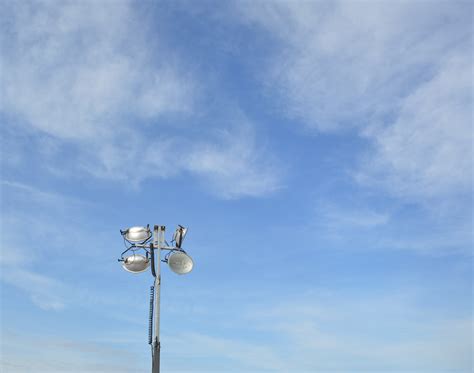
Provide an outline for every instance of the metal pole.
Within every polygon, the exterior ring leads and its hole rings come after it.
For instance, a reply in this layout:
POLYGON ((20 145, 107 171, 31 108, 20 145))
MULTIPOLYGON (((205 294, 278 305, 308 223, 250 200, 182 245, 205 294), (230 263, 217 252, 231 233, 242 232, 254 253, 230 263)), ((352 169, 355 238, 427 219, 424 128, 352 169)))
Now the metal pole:
POLYGON ((153 261, 156 263, 155 271, 154 292, 155 290, 154 299, 154 335, 152 353, 152 373, 160 373, 160 341, 159 337, 160 319, 160 296, 161 274, 161 248, 164 243, 164 235, 165 227, 155 225, 154 227, 153 246, 155 250, 152 251, 159 253, 157 259, 153 261))

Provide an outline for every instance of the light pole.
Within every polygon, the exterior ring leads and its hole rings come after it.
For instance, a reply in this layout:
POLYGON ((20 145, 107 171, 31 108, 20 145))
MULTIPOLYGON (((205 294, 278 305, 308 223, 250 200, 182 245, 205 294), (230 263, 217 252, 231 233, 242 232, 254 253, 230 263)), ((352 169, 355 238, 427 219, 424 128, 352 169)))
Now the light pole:
POLYGON ((170 246, 165 239, 165 226, 161 226, 155 225, 152 234, 148 225, 145 227, 134 227, 119 231, 123 237, 126 249, 121 255, 120 261, 124 269, 132 273, 140 273, 146 271, 151 265, 151 272, 154 278, 154 283, 150 290, 149 336, 148 341, 151 346, 152 358, 152 373, 159 373, 160 369, 160 341, 159 337, 160 317, 160 309, 161 261, 168 263, 172 271, 178 274, 188 274, 193 268, 193 261, 181 247, 182 243, 187 232, 187 229, 179 225, 173 236, 174 246, 170 246), (161 250, 167 251, 167 253, 162 261, 161 256, 161 250), (145 255, 136 253, 143 250, 145 255), (124 257, 128 252, 133 254, 124 257), (155 251, 158 255, 155 259, 155 251))

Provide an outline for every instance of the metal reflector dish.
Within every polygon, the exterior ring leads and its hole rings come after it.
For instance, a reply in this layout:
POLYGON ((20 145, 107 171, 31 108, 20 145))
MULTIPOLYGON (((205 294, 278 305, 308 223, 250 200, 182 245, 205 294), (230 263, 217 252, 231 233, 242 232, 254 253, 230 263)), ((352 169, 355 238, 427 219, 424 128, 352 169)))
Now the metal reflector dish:
POLYGON ((149 229, 150 228, 144 227, 135 226, 128 229, 125 234, 125 238, 129 241, 134 242, 142 242, 150 238, 151 234, 149 229))
POLYGON ((190 256, 182 252, 175 252, 169 257, 168 262, 168 263, 172 271, 178 274, 186 274, 190 272, 193 268, 193 261, 190 256))
POLYGON ((126 258, 125 258, 122 265, 125 270, 132 273, 140 273, 146 271, 150 264, 150 261, 144 256, 140 254, 135 254, 126 258))

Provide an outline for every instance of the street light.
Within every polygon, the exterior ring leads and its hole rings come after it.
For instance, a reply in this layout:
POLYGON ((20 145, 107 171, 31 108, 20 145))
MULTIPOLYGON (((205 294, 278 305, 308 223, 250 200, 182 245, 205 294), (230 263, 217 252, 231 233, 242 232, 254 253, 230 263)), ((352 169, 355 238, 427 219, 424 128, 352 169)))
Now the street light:
POLYGON ((159 331, 160 313, 159 309, 160 303, 160 290, 161 280, 160 265, 161 261, 168 263, 172 271, 180 275, 188 273, 192 271, 194 264, 192 259, 181 247, 182 243, 187 232, 187 228, 179 225, 174 234, 171 242, 175 242, 175 246, 171 246, 164 240, 165 226, 161 226, 155 225, 152 234, 149 225, 145 227, 137 226, 120 231, 125 243, 126 250, 122 252, 119 262, 122 262, 122 267, 127 271, 135 274, 144 272, 150 267, 154 279, 154 283, 150 290, 149 336, 148 341, 151 346, 152 354, 152 373, 159 373, 160 369, 160 348, 159 331), (161 258, 161 250, 168 251, 162 260, 161 258), (157 260, 155 257, 155 252, 157 252, 157 260), (144 255, 136 252, 144 252, 144 255))

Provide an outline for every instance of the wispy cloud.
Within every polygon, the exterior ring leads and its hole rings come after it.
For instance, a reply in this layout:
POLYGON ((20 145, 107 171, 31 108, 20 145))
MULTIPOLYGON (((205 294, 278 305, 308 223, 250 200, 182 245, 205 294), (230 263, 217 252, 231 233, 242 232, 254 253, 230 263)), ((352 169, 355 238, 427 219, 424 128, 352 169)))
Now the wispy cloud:
POLYGON ((257 308, 246 316, 263 332, 272 332, 275 340, 290 348, 291 364, 295 370, 366 370, 370 369, 381 370, 394 369, 398 371, 422 371, 458 369, 462 370, 469 369, 472 365, 470 331, 472 320, 467 318, 440 319, 418 305, 413 296, 413 291, 403 294, 399 292, 372 297, 362 296, 355 298, 336 294, 308 293, 300 300, 292 298, 264 308, 257 308))
MULTIPOLYGON (((82 279, 81 285, 77 287, 75 276, 78 272, 82 274, 101 272, 101 276, 107 275, 104 271, 104 263, 116 264, 110 262, 110 255, 106 252, 102 252, 103 258, 98 258, 96 252, 87 249, 90 244, 87 239, 90 228, 83 215, 95 209, 94 204, 52 191, 40 189, 27 184, 9 181, 1 181, 2 203, 0 246, 0 278, 2 287, 8 286, 15 289, 24 297, 28 298, 36 306, 47 311, 59 311, 70 308, 93 307, 99 308, 114 305, 116 308, 123 304, 120 297, 113 295, 106 296, 99 289, 100 285, 82 279), (83 265, 87 260, 87 266, 83 265)), ((103 246, 100 242, 106 242, 106 232, 97 232, 94 241, 96 245, 103 246)), ((121 319, 124 315, 119 312, 115 315, 121 319)))
POLYGON ((192 124, 191 114, 199 112, 194 100, 205 91, 199 89, 199 81, 158 38, 152 36, 141 8, 132 2, 123 0, 114 2, 9 2, 5 8, 7 21, 4 26, 3 38, 2 111, 14 129, 4 130, 11 137, 23 132, 34 135, 35 141, 30 141, 25 149, 30 155, 17 154, 22 148, 16 145, 8 156, 13 167, 31 157, 31 147, 42 157, 42 166, 58 175, 63 174, 67 176, 86 175, 104 179, 122 180, 135 185, 148 178, 168 178, 187 172, 206 183, 206 188, 225 198, 264 195, 277 189, 279 176, 264 152, 258 151, 255 137, 248 138, 230 124, 222 123, 221 130, 229 132, 228 136, 214 136, 211 141, 205 128, 201 134, 183 129, 192 124), (173 126, 161 124, 171 119, 188 125, 173 126))
POLYGON ((332 205, 326 202, 318 203, 316 210, 316 214, 329 232, 335 229, 345 227, 345 228, 366 229, 373 228, 387 224, 390 219, 390 215, 385 212, 379 212, 367 207, 361 207, 353 206, 342 208, 340 206, 332 205))
POLYGON ((412 206, 408 208, 402 204, 384 204, 383 208, 370 207, 373 202, 353 196, 349 199, 340 196, 337 201, 329 199, 320 200, 314 204, 314 211, 311 219, 306 226, 302 227, 302 234, 308 237, 317 237, 325 240, 325 244, 335 248, 352 251, 408 250, 413 251, 426 255, 446 255, 453 254, 472 255, 472 220, 469 208, 458 208, 453 210, 453 204, 443 208, 438 204, 435 212, 425 208, 412 206))
MULTIPOLYGON (((87 223, 83 216, 97 205, 84 199, 76 198, 53 190, 43 189, 15 181, 1 180, 0 189, 2 200, 2 209, 1 220, 2 226, 0 238, 1 246, 1 252, 8 253, 20 247, 28 247, 28 257, 37 259, 37 256, 63 253, 66 241, 71 248, 74 242, 78 244, 83 241, 83 232, 87 223)), ((20 255, 17 251, 15 255, 20 255)))
POLYGON ((472 166, 472 114, 470 102, 472 102, 472 35, 472 5, 464 2, 376 2, 292 2, 278 1, 253 4, 238 1, 237 6, 245 23, 268 33, 270 42, 277 43, 277 52, 268 59, 269 72, 263 75, 264 85, 279 92, 279 103, 286 115, 319 132, 342 132, 353 131, 370 140, 373 146, 360 166, 357 179, 371 178, 367 185, 380 185, 399 196, 422 200, 427 197, 466 192, 471 184, 472 166))
POLYGON ((74 373, 97 372, 145 372, 147 367, 142 358, 130 349, 119 346, 112 341, 105 343, 98 342, 93 339, 82 339, 76 336, 58 337, 53 335, 35 335, 12 332, 4 328, 0 339, 2 355, 0 367, 3 371, 17 373, 35 371, 44 373, 49 372, 69 372, 74 373), (34 344, 28 343, 33 339, 37 342, 34 344))
POLYGON ((56 138, 96 142, 112 136, 127 127, 124 116, 153 117, 172 111, 189 110, 192 99, 189 88, 193 84, 171 65, 163 66, 150 64, 150 49, 152 40, 146 38, 145 26, 140 23, 132 3, 128 1, 107 2, 99 3, 90 1, 53 3, 45 1, 33 2, 9 2, 5 10, 11 17, 4 30, 3 78, 3 109, 19 116, 34 128, 49 134, 56 138))
POLYGON ((63 284, 59 281, 51 277, 40 274, 29 270, 18 268, 19 267, 12 268, 8 258, 2 258, 2 269, 1 280, 19 289, 27 294, 33 303, 42 309, 47 310, 62 310, 65 306, 64 301, 61 295, 65 293, 63 284))
POLYGON ((201 371, 226 370, 230 365, 234 371, 279 371, 283 372, 346 371, 445 371, 451 370, 468 371, 472 364, 471 350, 472 346, 471 334, 472 318, 468 311, 454 311, 446 304, 439 308, 426 303, 426 288, 411 286, 365 291, 326 289, 304 291, 297 286, 284 292, 284 297, 271 297, 254 289, 248 291, 256 301, 251 302, 241 299, 222 312, 222 308, 209 305, 205 315, 184 315, 181 324, 190 325, 187 333, 168 332, 163 335, 168 351, 167 360, 171 369, 181 371, 201 371), (219 328, 208 327, 211 323, 219 328))
POLYGON ((473 168, 472 155, 472 109, 469 104, 472 100, 472 61, 466 56, 458 55, 445 61, 441 65, 433 78, 425 83, 421 84, 403 100, 395 121, 386 127, 367 132, 367 136, 375 142, 375 152, 362 164, 363 168, 358 177, 362 182, 374 185, 381 184, 398 195, 419 198, 423 198, 469 191, 472 183, 471 177, 473 168))
POLYGON ((5 196, 9 198, 15 198, 23 200, 27 199, 29 203, 46 204, 50 205, 51 207, 55 205, 59 207, 70 208, 91 206, 92 204, 82 199, 82 200, 56 192, 46 191, 21 182, 5 180, 0 180, 0 189, 2 196, 5 196))
POLYGON ((170 335, 165 336, 168 346, 174 351, 179 351, 184 344, 189 352, 185 360, 182 355, 173 354, 169 356, 170 365, 174 365, 174 369, 185 371, 202 371, 205 366, 210 371, 219 370, 226 371, 229 365, 234 367, 233 371, 271 371, 280 370, 282 366, 285 366, 284 359, 280 356, 271 347, 264 344, 260 344, 244 339, 213 336, 206 334, 193 332, 190 332, 172 336, 170 335), (205 359, 204 364, 197 367, 191 361, 196 358, 205 359))
POLYGON ((218 134, 215 142, 211 143, 202 142, 193 146, 192 151, 184 160, 184 167, 190 171, 198 174, 209 180, 217 193, 226 198, 233 198, 241 196, 258 196, 270 194, 281 187, 282 166, 278 164, 276 157, 272 157, 257 141, 252 125, 246 120, 229 130, 222 130, 218 134))

